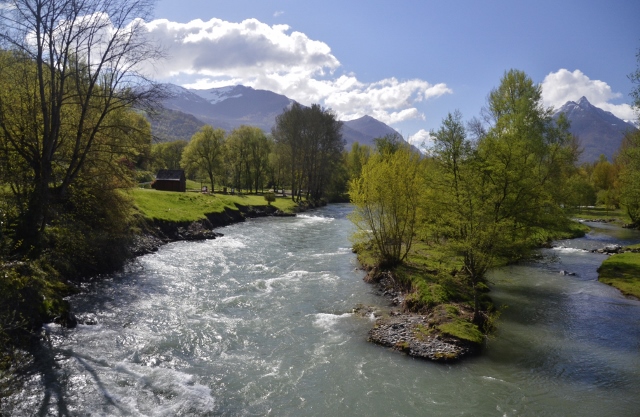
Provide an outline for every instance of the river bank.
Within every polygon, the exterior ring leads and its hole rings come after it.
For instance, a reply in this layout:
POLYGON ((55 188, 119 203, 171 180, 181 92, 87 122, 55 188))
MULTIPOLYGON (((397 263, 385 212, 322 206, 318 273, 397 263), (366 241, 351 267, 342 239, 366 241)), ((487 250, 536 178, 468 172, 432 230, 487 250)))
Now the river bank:
POLYGON ((70 300, 78 315, 93 315, 94 324, 69 329, 53 324, 47 325, 50 343, 44 343, 38 357, 51 359, 29 375, 25 387, 0 403, 1 415, 244 415, 321 416, 332 415, 377 416, 400 415, 525 415, 636 416, 640 383, 639 330, 640 303, 621 296, 617 290, 597 282, 596 269, 607 256, 589 251, 610 244, 630 245, 637 236, 604 225, 583 238, 558 242, 558 247, 538 250, 541 258, 491 270, 491 295, 496 305, 505 306, 498 321, 496 336, 487 340, 482 353, 449 366, 400 354, 366 341, 377 315, 389 310, 390 299, 381 297, 377 288, 363 281, 364 274, 350 249, 349 205, 330 205, 294 217, 262 218, 233 224, 222 230, 224 237, 199 241, 183 241, 163 245, 158 252, 139 257, 125 271, 95 280, 70 300), (374 314, 352 312, 357 305, 372 306, 374 314), (560 275, 559 270, 572 271, 576 275, 560 275))
MULTIPOLYGON (((478 355, 484 343, 484 335, 473 322, 473 310, 459 298, 441 299, 431 305, 421 305, 417 307, 410 299, 416 295, 415 289, 398 276, 397 270, 385 269, 364 265, 365 274, 364 281, 375 286, 377 295, 388 300, 389 306, 388 310, 372 312, 364 306, 357 307, 354 312, 358 314, 374 314, 375 323, 368 333, 368 341, 414 357, 437 362, 454 362, 468 356, 478 355)), ((485 314, 493 307, 487 304, 485 314)))
MULTIPOLYGON (((469 284, 460 259, 452 254, 441 252, 442 248, 436 242, 416 241, 404 262, 392 267, 382 267, 377 263, 373 245, 358 245, 354 248, 361 266, 367 273, 365 281, 376 286, 378 293, 390 300, 391 309, 385 314, 379 314, 368 336, 369 341, 415 357, 440 362, 450 362, 481 353, 488 337, 495 330, 494 323, 500 314, 491 297, 489 285, 481 283, 476 291, 469 284), (477 300, 478 311, 474 311, 475 296, 477 300)), ((575 221, 566 225, 564 229, 541 231, 538 247, 551 247, 552 240, 577 238, 585 235, 588 227, 575 221)), ((496 267, 512 262, 505 259, 503 264, 497 262, 496 267)))

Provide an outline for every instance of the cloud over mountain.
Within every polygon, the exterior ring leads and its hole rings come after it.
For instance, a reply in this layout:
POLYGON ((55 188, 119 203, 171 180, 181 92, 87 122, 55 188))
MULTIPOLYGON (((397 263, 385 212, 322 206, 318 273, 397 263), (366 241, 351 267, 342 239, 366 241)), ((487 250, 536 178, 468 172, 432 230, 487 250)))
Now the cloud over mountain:
POLYGON ((619 118, 625 120, 635 120, 636 116, 632 107, 628 104, 615 104, 611 103, 612 100, 619 99, 623 97, 622 93, 612 91, 611 87, 607 83, 600 80, 592 80, 579 70, 576 70, 572 72, 566 69, 561 69, 556 72, 548 74, 542 83, 542 93, 543 99, 546 105, 550 105, 557 109, 569 101, 578 101, 581 97, 585 97, 595 106, 612 113, 619 118))
POLYGON ((429 153, 433 147, 434 143, 434 139, 431 135, 429 131, 421 129, 413 135, 408 137, 407 141, 414 146, 424 153, 429 153))
POLYGON ((423 119, 424 115, 416 108, 415 103, 453 93, 444 83, 433 84, 420 79, 401 80, 389 78, 370 83, 362 83, 354 73, 336 74, 342 65, 325 42, 311 39, 303 33, 293 30, 287 25, 269 25, 252 18, 236 23, 213 18, 209 21, 195 20, 188 23, 179 23, 161 19, 146 23, 149 37, 159 43, 165 50, 169 59, 154 66, 152 76, 159 79, 181 84, 187 87, 200 89, 240 84, 258 89, 270 90, 287 96, 303 104, 319 103, 334 110, 342 120, 356 119, 367 114, 389 124, 412 119, 423 119))

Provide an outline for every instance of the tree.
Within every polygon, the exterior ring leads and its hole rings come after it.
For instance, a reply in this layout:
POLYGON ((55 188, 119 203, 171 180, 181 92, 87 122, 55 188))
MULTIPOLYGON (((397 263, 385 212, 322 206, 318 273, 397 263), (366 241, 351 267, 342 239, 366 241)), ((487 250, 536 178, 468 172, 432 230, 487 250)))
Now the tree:
POLYGON ((227 162, 233 178, 232 182, 234 187, 240 189, 245 188, 250 192, 255 188, 256 193, 259 188, 263 187, 269 166, 269 155, 273 144, 260 128, 243 125, 233 130, 229 136, 227 143, 227 162))
POLYGON ((131 119, 121 115, 133 107, 151 103, 160 90, 140 73, 140 63, 160 57, 159 51, 146 37, 142 19, 150 15, 152 2, 147 0, 6 0, 0 10, 0 41, 5 51, 2 58, 3 76, 11 75, 0 98, 0 130, 5 151, 22 169, 21 194, 25 207, 17 232, 17 238, 27 250, 32 244, 38 246, 46 226, 55 214, 52 205, 62 204, 70 198, 70 191, 83 175, 85 166, 95 156, 98 143, 103 150, 113 144, 114 135, 137 127, 128 123, 131 119))
POLYGON ((292 199, 300 201, 303 195, 303 189, 306 198, 312 200, 319 200, 324 197, 329 187, 333 183, 332 179, 337 165, 342 163, 341 156, 345 144, 341 134, 342 123, 337 120, 335 114, 315 104, 310 107, 304 107, 295 102, 290 108, 286 110, 276 118, 276 125, 273 130, 273 136, 278 147, 282 152, 282 156, 286 161, 288 168, 288 175, 292 191, 292 199))
MULTIPOLYGON (((618 180, 620 193, 620 201, 630 218, 633 224, 640 227, 640 133, 636 131, 627 134, 622 144, 615 163, 620 167, 618 180)), ((638 65, 635 71, 629 75, 630 80, 636 85, 631 94, 634 101, 633 105, 640 119, 640 47, 636 54, 638 65)))
POLYGON ((640 225, 640 131, 635 131, 626 135, 616 158, 616 163, 619 167, 618 181, 620 202, 630 218, 632 223, 637 226, 640 225))
POLYGON ((522 71, 511 70, 504 75, 499 86, 490 93, 485 115, 492 124, 486 129, 474 127, 479 136, 475 142, 469 141, 459 113, 449 114, 435 134, 434 159, 437 169, 430 181, 435 185, 432 196, 435 230, 441 235, 448 250, 462 258, 463 270, 473 291, 475 320, 481 322, 479 296, 485 285, 485 273, 502 258, 513 259, 522 255, 533 245, 539 232, 567 220, 562 208, 567 179, 571 173, 576 157, 574 142, 568 131, 568 125, 562 117, 556 124, 551 117, 552 111, 542 106, 541 91, 522 71))
POLYGON ((249 140, 249 151, 251 172, 255 191, 258 192, 259 188, 263 189, 269 165, 269 155, 272 148, 272 141, 264 133, 260 128, 252 128, 255 129, 249 140))
POLYGON ((388 134, 384 136, 374 139, 375 148, 378 153, 383 154, 393 154, 403 146, 405 142, 399 134, 388 134))
POLYGON ((221 129, 215 129, 209 125, 205 125, 199 131, 194 134, 182 153, 181 164, 186 170, 192 174, 200 172, 209 177, 212 193, 215 189, 215 184, 214 179, 215 175, 221 172, 222 157, 225 138, 225 132, 221 129))
POLYGON ((508 221, 495 215, 496 208, 490 190, 483 175, 483 162, 477 150, 477 145, 468 140, 466 130, 462 122, 460 112, 456 112, 445 117, 439 130, 431 135, 435 141, 433 154, 435 169, 429 178, 433 188, 431 195, 432 214, 432 223, 436 234, 442 238, 446 250, 462 258, 463 270, 474 296, 474 311, 479 321, 480 304, 479 296, 485 283, 485 274, 494 263, 498 255, 504 247, 508 221))
POLYGON ((371 242, 376 250, 381 265, 392 266, 402 262, 410 251, 420 216, 420 200, 425 188, 421 156, 404 145, 391 154, 376 153, 363 165, 361 176, 352 180, 349 185, 349 194, 355 207, 350 217, 358 229, 355 238, 356 242, 366 243, 371 242))
POLYGON ((371 154, 371 148, 365 145, 361 145, 357 142, 354 142, 347 156, 346 161, 347 168, 350 180, 360 177, 362 170, 363 165, 365 165, 371 154))
POLYGON ((605 155, 600 155, 599 161, 595 164, 591 175, 593 184, 597 191, 604 190, 609 190, 613 188, 615 182, 616 174, 614 165, 610 163, 607 159, 605 155))
POLYGON ((151 146, 151 160, 150 167, 152 171, 157 171, 161 169, 170 169, 172 170, 181 168, 181 161, 183 152, 188 143, 186 140, 177 140, 175 141, 155 144, 151 146))
POLYGON ((632 83, 636 85, 630 94, 634 101, 633 106, 635 107, 636 111, 640 111, 640 47, 636 53, 636 57, 638 65, 636 69, 633 73, 629 74, 629 78, 632 83))

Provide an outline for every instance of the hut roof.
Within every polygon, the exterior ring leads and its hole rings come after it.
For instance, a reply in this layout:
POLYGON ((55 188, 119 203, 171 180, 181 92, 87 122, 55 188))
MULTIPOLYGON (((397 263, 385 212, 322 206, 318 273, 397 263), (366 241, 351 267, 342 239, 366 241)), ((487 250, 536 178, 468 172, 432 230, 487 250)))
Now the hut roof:
POLYGON ((184 174, 184 170, 176 170, 160 169, 156 175, 156 180, 175 181, 179 181, 183 178, 184 174))

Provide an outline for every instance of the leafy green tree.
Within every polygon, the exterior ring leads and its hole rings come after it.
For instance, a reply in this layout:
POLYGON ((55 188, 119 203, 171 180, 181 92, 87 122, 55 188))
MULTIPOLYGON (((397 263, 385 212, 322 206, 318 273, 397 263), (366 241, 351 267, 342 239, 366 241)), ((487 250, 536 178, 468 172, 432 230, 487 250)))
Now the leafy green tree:
POLYGON ((221 172, 223 150, 225 139, 225 132, 221 129, 215 129, 209 125, 205 125, 197 132, 193 136, 184 149, 181 160, 181 165, 191 174, 198 173, 202 173, 209 178, 212 192, 215 192, 215 176, 221 172))
POLYGON ((596 204, 596 190, 589 178, 589 175, 584 168, 578 168, 569 178, 567 181, 567 204, 571 207, 579 207, 592 206, 596 204))
POLYGON ((634 101, 633 105, 637 111, 640 111, 640 47, 636 53, 637 65, 636 69, 633 73, 629 74, 629 78, 632 82, 632 83, 636 85, 630 94, 634 101))
POLYGON ((620 203, 624 208, 634 225, 640 225, 640 131, 635 131, 626 135, 618 154, 616 158, 616 165, 619 165, 618 183, 620 203))
POLYGON ((287 162, 289 182, 292 190, 292 199, 300 201, 305 193, 306 199, 319 200, 324 197, 332 183, 334 174, 337 170, 338 165, 342 164, 341 156, 345 144, 341 134, 342 123, 337 120, 335 114, 315 104, 310 107, 304 107, 295 102, 290 108, 286 110, 276 118, 276 125, 273 130, 273 136, 278 147, 282 152, 281 156, 287 162))
POLYGON ((442 237, 446 247, 463 260, 463 271, 474 293, 475 321, 481 322, 480 294, 486 286, 486 271, 504 258, 515 259, 529 249, 542 229, 555 226, 567 220, 561 205, 565 198, 566 183, 576 158, 574 143, 565 120, 553 121, 550 110, 542 106, 540 87, 535 85, 523 72, 512 70, 504 74, 499 87, 490 92, 486 114, 493 124, 487 130, 474 128, 475 132, 483 132, 476 142, 469 141, 459 113, 449 114, 438 131, 431 134, 435 139, 434 153, 435 171, 430 179, 434 187, 431 197, 434 227, 438 235, 442 237))
POLYGON ((397 134, 388 134, 384 136, 374 139, 375 148, 378 153, 383 154, 393 154, 402 147, 405 146, 405 143, 401 136, 397 134))
POLYGON ((273 146, 273 141, 265 135, 263 131, 258 128, 253 128, 256 129, 250 137, 249 146, 250 165, 251 175, 253 180, 254 188, 257 194, 259 189, 264 189, 265 181, 269 167, 269 155, 273 146))
POLYGON ((150 166, 151 170, 155 172, 161 169, 180 169, 181 167, 182 154, 188 143, 186 140, 176 140, 176 141, 153 144, 151 147, 151 159, 150 166))
POLYGON ((411 249, 420 217, 421 209, 420 200, 425 188, 423 168, 423 163, 419 154, 404 146, 400 146, 391 154, 374 153, 363 166, 361 176, 352 180, 349 184, 349 194, 355 207, 350 217, 358 230, 354 237, 356 243, 373 243, 380 265, 393 266, 403 261, 411 249))
POLYGON ((152 12, 148 0, 89 0, 81 2, 70 0, 7 0, 0 9, 0 41, 4 50, 0 63, 3 73, 0 101, 0 130, 5 151, 15 163, 11 165, 21 170, 21 195, 17 198, 25 200, 16 233, 23 250, 41 246, 45 229, 55 216, 54 205, 65 204, 71 195, 71 190, 85 171, 84 166, 95 157, 98 143, 109 149, 112 135, 136 127, 126 123, 130 118, 120 117, 120 113, 135 106, 141 106, 158 96, 158 88, 137 71, 141 63, 160 57, 159 50, 148 39, 143 21, 152 12))
MULTIPOLYGON (((616 164, 619 168, 618 179, 618 184, 620 203, 625 209, 633 224, 640 228, 640 135, 639 131, 627 133, 616 158, 616 164)), ((633 105, 638 115, 638 120, 640 120, 640 47, 636 54, 638 66, 635 71, 629 75, 630 80, 636 85, 631 94, 633 101, 633 105)))
POLYGON ((460 113, 456 112, 445 117, 439 130, 430 134, 434 139, 434 148, 433 155, 435 167, 429 178, 432 188, 430 203, 432 207, 432 222, 435 234, 442 239, 446 249, 463 260, 464 273, 474 294, 474 304, 476 316, 480 314, 480 305, 479 296, 485 284, 485 274, 495 263, 497 257, 505 247, 507 234, 509 227, 508 220, 496 216, 491 187, 486 186, 487 177, 483 176, 483 161, 478 152, 475 144, 468 140, 466 130, 462 122, 460 113))
POLYGON ((260 128, 243 125, 233 130, 229 136, 227 143, 227 162, 229 170, 232 174, 232 183, 234 187, 240 189, 244 188, 251 192, 254 188, 257 193, 259 188, 263 187, 269 168, 269 157, 272 147, 272 143, 270 140, 260 128))
POLYGON ((273 187, 274 192, 278 193, 278 190, 284 190, 284 186, 288 178, 287 171, 288 173, 288 162, 287 147, 280 143, 272 142, 272 150, 268 157, 268 165, 267 176, 269 184, 273 187))
POLYGON ((347 153, 346 163, 349 176, 350 179, 358 178, 361 174, 363 165, 365 165, 369 158, 371 154, 371 148, 366 145, 361 145, 357 142, 352 144, 351 150, 347 153))
POLYGON ((597 191, 604 190, 608 190, 613 189, 615 185, 616 173, 616 169, 613 164, 610 163, 604 155, 600 155, 600 158, 594 166, 591 176, 593 184, 597 191))

